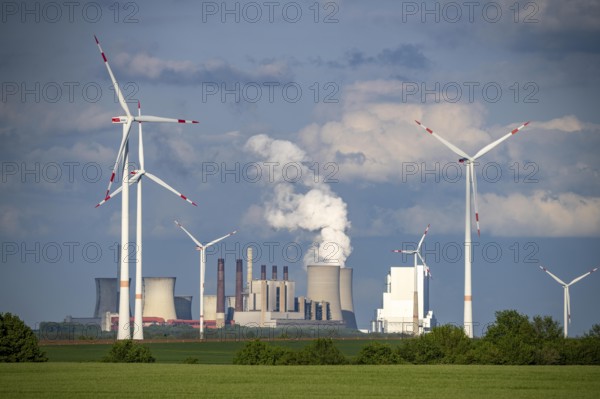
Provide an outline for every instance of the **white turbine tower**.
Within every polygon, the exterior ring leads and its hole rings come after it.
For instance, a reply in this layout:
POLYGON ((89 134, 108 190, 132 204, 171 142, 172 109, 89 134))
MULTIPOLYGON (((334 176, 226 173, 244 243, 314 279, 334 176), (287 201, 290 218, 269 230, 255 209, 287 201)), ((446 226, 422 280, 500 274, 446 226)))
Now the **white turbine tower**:
MULTIPOLYGON (((121 142, 113 168, 105 196, 105 201, 110 198, 110 189, 115 177, 119 162, 123 159, 122 169, 123 183, 128 182, 128 138, 133 121, 144 122, 190 123, 198 123, 197 121, 193 121, 144 115, 133 116, 115 78, 106 56, 102 49, 98 39, 94 36, 96 42, 116 93, 120 104, 126 115, 112 118, 112 123, 123 124, 123 129, 121 142)), ((119 319, 117 339, 131 339, 131 330, 129 316, 129 260, 128 256, 129 230, 129 184, 122 184, 121 232, 120 284, 119 319)))
MULTIPOLYGON (((197 207, 197 204, 170 186, 161 179, 145 170, 145 161, 142 130, 142 123, 139 121, 139 132, 138 147, 139 165, 140 169, 132 171, 128 181, 128 185, 137 184, 136 223, 136 277, 135 300, 134 322, 135 328, 133 332, 133 339, 139 340, 143 340, 142 289, 142 187, 143 175, 147 177, 191 204, 197 207)), ((96 207, 100 206, 119 193, 123 190, 123 184, 99 203, 96 207)), ((141 107, 138 100, 138 115, 141 115, 141 107)))
POLYGON ((480 233, 479 218, 477 200, 477 187, 476 174, 474 168, 475 161, 504 141, 515 134, 529 124, 529 121, 511 131, 499 139, 487 145, 477 152, 474 156, 470 156, 460 149, 419 122, 420 121, 414 121, 420 126, 432 135, 460 157, 459 162, 465 163, 466 169, 466 191, 465 214, 465 241, 464 245, 465 263, 464 315, 464 326, 465 332, 469 337, 473 338, 473 320, 472 311, 471 270, 472 264, 471 241, 471 189, 472 191, 478 236, 480 233))
POLYGON ((192 240, 196 244, 196 248, 200 253, 200 272, 199 315, 200 330, 199 331, 201 341, 204 337, 204 286, 206 262, 206 249, 222 240, 231 236, 237 233, 237 231, 234 231, 228 234, 214 240, 205 245, 204 245, 199 241, 182 225, 176 220, 173 222, 186 233, 192 240))
POLYGON ((393 252, 398 253, 403 253, 407 254, 414 255, 414 284, 413 307, 413 334, 418 336, 419 332, 419 320, 418 287, 418 274, 417 267, 418 265, 417 258, 420 259, 424 268, 424 272, 427 274, 429 273, 429 269, 426 264, 420 252, 423 242, 429 229, 430 225, 428 225, 425 230, 424 234, 418 244, 416 250, 403 250, 399 249, 391 251, 393 252))
POLYGON ((563 287, 564 291, 564 337, 567 338, 568 336, 568 325, 571 321, 570 298, 569 287, 574 284, 586 277, 599 269, 597 267, 578 277, 574 279, 568 284, 563 281, 556 276, 544 267, 540 265, 540 269, 547 273, 549 275, 563 287))

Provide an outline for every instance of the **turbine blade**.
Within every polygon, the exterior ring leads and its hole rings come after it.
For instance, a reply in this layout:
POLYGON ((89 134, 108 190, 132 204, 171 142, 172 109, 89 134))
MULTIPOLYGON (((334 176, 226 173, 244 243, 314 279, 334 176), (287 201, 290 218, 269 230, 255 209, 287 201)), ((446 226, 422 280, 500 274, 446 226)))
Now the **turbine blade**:
POLYGON ((473 203, 474 207, 476 224, 477 228, 478 237, 480 236, 480 232, 479 215, 478 211, 477 190, 477 180, 475 171, 474 164, 473 162, 469 162, 467 166, 470 168, 471 180, 471 184, 473 199, 473 203))
POLYGON ((237 230, 235 230, 225 235, 212 241, 206 245, 207 248, 217 243, 222 240, 231 236, 237 233, 237 230))
POLYGON ((595 268, 578 277, 573 280, 568 284, 569 286, 572 285, 586 277, 592 273, 598 270, 598 268, 595 268))
POLYGON ((512 130, 504 136, 497 140, 487 145, 480 150, 472 159, 476 159, 484 155, 488 152, 507 139, 515 134, 529 124, 531 122, 526 122, 517 128, 512 130))
POLYGON ((193 120, 189 120, 170 118, 154 116, 146 115, 140 115, 136 117, 135 116, 135 120, 139 122, 165 123, 177 123, 192 124, 196 124, 200 122, 193 120))
POLYGON ((186 233, 199 248, 203 249, 205 247, 186 229, 185 228, 185 227, 176 220, 175 219, 175 224, 186 233))
POLYGON ((421 255, 421 254, 417 252, 418 257, 420 258, 423 265, 424 266, 425 274, 430 276, 432 279, 433 277, 431 273, 430 269, 426 264, 425 260, 424 259, 421 255))
POLYGON ((115 163, 113 167, 106 193, 106 196, 108 196, 110 192, 110 189, 114 181, 119 163, 123 155, 125 147, 128 141, 128 138, 131 127, 132 121, 128 119, 128 121, 123 127, 123 134, 119 149, 117 155, 115 163))
POLYGON ((556 281, 563 286, 564 286, 568 285, 560 279, 549 271, 549 270, 544 267, 540 265, 539 268, 548 274, 556 281))
POLYGON ((422 237, 418 244, 416 252, 419 252, 422 244, 424 240, 426 235, 428 232, 430 225, 431 224, 428 224, 422 237))
MULTIPOLYGON (((144 156, 143 137, 142 132, 142 122, 138 122, 139 130, 139 142, 138 146, 140 167, 141 170, 144 170, 145 167, 144 156)), ((142 115, 141 114, 141 105, 139 100, 138 102, 138 116, 142 115)))
POLYGON ((124 97, 120 89, 117 81, 108 62, 107 58, 103 50, 97 37, 94 34, 94 37, 110 77, 116 93, 120 104, 122 108, 125 112, 128 117, 132 117, 128 107, 124 97))
POLYGON ((146 172, 146 176, 158 184, 177 195, 178 196, 191 204, 197 207, 196 203, 192 201, 184 195, 177 191, 161 179, 150 173, 146 172))
POLYGON ((394 249, 396 250, 392 250, 392 252, 397 253, 414 254, 418 252, 415 250, 408 250, 394 249))
MULTIPOLYGON (((100 202, 95 206, 96 208, 102 205, 112 198, 119 194, 122 190, 124 185, 120 185, 116 190, 105 197, 105 199, 100 202)), ((128 180, 128 184, 131 185, 138 182, 144 174, 136 174, 135 176, 131 176, 128 180)), ((130 173, 134 174, 138 171, 133 171, 130 173)))
POLYGON ((446 140, 442 137, 437 134, 430 129, 425 126, 420 122, 419 121, 415 121, 416 123, 436 138, 455 153, 460 156, 468 159, 472 158, 469 156, 462 150, 446 140))

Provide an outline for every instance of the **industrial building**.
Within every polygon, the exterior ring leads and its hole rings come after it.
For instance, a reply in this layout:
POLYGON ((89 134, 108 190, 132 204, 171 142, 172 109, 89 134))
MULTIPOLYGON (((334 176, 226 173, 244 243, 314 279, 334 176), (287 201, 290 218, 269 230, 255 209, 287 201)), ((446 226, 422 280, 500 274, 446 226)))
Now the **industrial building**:
MULTIPOLYGON (((375 332, 388 333, 400 333, 413 334, 413 303, 414 283, 414 267, 391 267, 385 281, 385 290, 383 294, 383 307, 376 310, 375 318, 372 322, 371 330, 375 332)), ((429 276, 423 265, 417 265, 417 274, 418 309, 419 329, 418 334, 426 333, 436 326, 436 320, 429 303, 429 276)))
MULTIPOLYGON (((271 327, 295 325, 329 325, 357 329, 353 305, 352 278, 352 269, 329 265, 308 265, 307 270, 307 292, 305 296, 296 296, 296 282, 289 279, 289 266, 283 266, 281 275, 277 265, 270 266, 270 276, 267 275, 267 265, 261 265, 259 278, 253 279, 252 247, 248 249, 246 282, 244 282, 243 259, 237 259, 235 265, 235 295, 226 295, 225 285, 226 277, 225 259, 219 258, 217 262, 217 286, 216 295, 204 295, 204 323, 206 328, 218 328, 234 324, 244 326, 271 327)), ((192 296, 175 296, 176 277, 142 277, 142 305, 143 325, 185 324, 199 329, 199 320, 192 320, 192 296)), ((100 325, 102 331, 114 330, 118 324, 118 278, 96 278, 96 303, 93 318, 69 318, 69 320, 83 320, 100 325)))

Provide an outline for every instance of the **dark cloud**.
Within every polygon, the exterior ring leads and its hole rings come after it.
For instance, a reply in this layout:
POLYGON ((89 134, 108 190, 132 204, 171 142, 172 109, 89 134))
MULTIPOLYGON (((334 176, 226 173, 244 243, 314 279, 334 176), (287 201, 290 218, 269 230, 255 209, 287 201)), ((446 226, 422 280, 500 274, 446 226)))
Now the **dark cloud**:
POLYGON ((362 51, 355 49, 347 51, 340 60, 324 61, 320 57, 311 59, 312 63, 318 66, 325 65, 332 68, 354 68, 366 65, 375 65, 412 68, 419 69, 427 68, 431 62, 428 59, 417 46, 410 44, 402 44, 395 48, 386 48, 374 55, 369 55, 362 51))

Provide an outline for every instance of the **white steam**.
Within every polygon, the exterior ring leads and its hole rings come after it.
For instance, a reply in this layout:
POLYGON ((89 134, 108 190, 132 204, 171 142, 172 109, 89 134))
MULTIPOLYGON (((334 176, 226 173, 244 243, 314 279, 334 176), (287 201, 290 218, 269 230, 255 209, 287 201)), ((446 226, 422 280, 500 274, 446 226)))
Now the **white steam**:
POLYGON ((314 247, 307 252, 304 258, 305 264, 325 263, 343 266, 352 249, 349 236, 345 233, 350 226, 347 214, 347 205, 314 171, 307 166, 308 158, 305 152, 290 141, 273 139, 266 135, 262 134, 250 137, 246 144, 245 149, 260 157, 272 170, 268 184, 273 190, 263 208, 265 221, 274 229, 286 229, 291 232, 301 230, 317 233, 314 239, 314 247), (305 192, 295 192, 301 188, 305 192))

